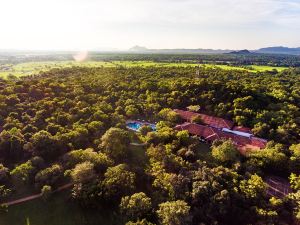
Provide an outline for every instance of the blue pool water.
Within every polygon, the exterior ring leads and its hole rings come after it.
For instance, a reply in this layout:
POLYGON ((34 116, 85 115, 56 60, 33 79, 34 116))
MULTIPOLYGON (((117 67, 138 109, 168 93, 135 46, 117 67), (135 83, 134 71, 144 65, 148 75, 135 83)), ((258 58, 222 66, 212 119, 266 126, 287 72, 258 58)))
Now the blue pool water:
POLYGON ((154 124, 145 123, 136 121, 134 122, 130 122, 126 123, 127 128, 135 131, 138 131, 143 125, 147 125, 151 127, 154 132, 156 129, 156 125, 154 124))

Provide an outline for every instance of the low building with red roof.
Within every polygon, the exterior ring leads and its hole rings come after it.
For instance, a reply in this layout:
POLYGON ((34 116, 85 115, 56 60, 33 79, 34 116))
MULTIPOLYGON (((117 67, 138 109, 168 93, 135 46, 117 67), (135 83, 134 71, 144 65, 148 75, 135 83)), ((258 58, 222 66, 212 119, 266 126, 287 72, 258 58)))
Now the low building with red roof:
POLYGON ((237 131, 243 132, 247 133, 252 134, 252 129, 247 127, 241 126, 234 126, 232 129, 232 130, 237 131))
POLYGON ((175 109, 174 111, 179 114, 181 118, 187 121, 184 124, 175 126, 175 129, 180 130, 187 130, 190 134, 195 135, 209 142, 212 142, 219 139, 231 139, 241 153, 245 154, 249 151, 257 150, 265 148, 267 143, 267 140, 260 138, 254 136, 250 128, 245 127, 241 126, 234 126, 234 122, 232 121, 217 117, 207 115, 189 111, 175 109), (192 123, 193 118, 197 117, 199 115, 204 125, 192 123))
POLYGON ((210 127, 193 123, 189 123, 187 122, 181 125, 178 125, 174 128, 177 130, 187 130, 190 134, 195 135, 201 138, 202 139, 213 142, 213 141, 221 138, 219 137, 218 132, 220 131, 215 128, 210 127))
POLYGON ((198 113, 194 112, 176 109, 174 111, 179 114, 181 118, 189 122, 192 122, 192 119, 197 116, 200 116, 204 124, 213 127, 220 129, 225 128, 230 129, 234 126, 234 122, 221 118, 198 113))
POLYGON ((226 132, 213 127, 191 123, 186 122, 186 123, 179 125, 178 125, 174 128, 177 130, 187 130, 191 135, 195 135, 206 141, 210 142, 210 143, 216 140, 224 139, 228 139, 232 140, 232 141, 240 152, 240 153, 245 155, 249 151, 253 151, 262 149, 266 147, 267 142, 268 141, 263 139, 252 136, 248 137, 237 135, 233 133, 226 132))

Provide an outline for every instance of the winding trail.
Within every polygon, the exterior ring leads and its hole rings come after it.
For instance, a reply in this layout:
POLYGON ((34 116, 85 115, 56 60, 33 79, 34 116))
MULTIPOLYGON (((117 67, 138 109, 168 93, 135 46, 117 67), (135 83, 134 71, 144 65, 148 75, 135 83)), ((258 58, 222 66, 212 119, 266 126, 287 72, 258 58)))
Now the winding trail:
MULTIPOLYGON (((37 194, 29 196, 19 199, 7 202, 1 203, 0 204, 1 205, 11 206, 14 205, 30 201, 36 199, 40 198, 42 197, 42 193, 38 193, 40 194, 37 194)), ((69 183, 59 187, 52 192, 53 193, 59 192, 63 190, 67 189, 73 186, 75 184, 73 183, 69 183)))

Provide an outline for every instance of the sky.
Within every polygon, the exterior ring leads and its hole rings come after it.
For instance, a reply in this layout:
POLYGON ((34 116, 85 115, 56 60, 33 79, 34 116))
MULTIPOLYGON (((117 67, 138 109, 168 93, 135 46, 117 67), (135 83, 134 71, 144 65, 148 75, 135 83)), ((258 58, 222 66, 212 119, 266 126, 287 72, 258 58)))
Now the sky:
POLYGON ((300 47, 300 0, 0 0, 0 49, 45 50, 84 50, 127 49, 135 45, 156 49, 171 48, 202 48, 225 49, 257 49, 262 47, 277 46, 300 47))

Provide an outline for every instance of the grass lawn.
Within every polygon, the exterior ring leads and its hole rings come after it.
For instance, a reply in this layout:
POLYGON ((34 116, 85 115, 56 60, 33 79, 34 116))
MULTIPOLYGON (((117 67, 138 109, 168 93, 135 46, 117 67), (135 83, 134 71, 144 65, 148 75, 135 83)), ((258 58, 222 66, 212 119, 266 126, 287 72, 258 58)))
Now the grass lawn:
POLYGON ((287 67, 278 67, 266 66, 262 66, 252 65, 254 66, 250 66, 256 71, 260 72, 269 71, 273 71, 271 70, 275 69, 280 72, 282 72, 282 71, 287 69, 287 67))
MULTIPOLYGON (((66 61, 48 61, 44 62, 32 62, 22 63, 14 65, 10 64, 0 66, 0 77, 6 78, 10 74, 18 77, 22 76, 26 76, 35 74, 55 68, 66 68, 75 66, 86 67, 118 67, 116 66, 134 67, 138 66, 141 67, 159 66, 168 67, 187 67, 189 66, 194 67, 199 66, 199 64, 193 63, 161 63, 149 61, 114 61, 110 62, 98 61, 88 61, 84 62, 66 61)), ((256 72, 271 71, 274 69, 281 71, 288 68, 282 67, 260 66, 249 66, 249 69, 247 69, 247 66, 243 68, 243 67, 223 65, 206 64, 203 66, 213 68, 218 68, 226 70, 243 70, 251 72, 256 72)))
POLYGON ((65 192, 58 193, 52 196, 47 202, 42 199, 38 199, 21 204, 9 207, 8 209, 8 213, 0 213, 0 225, 117 225, 121 225, 122 223, 118 214, 107 210, 86 210, 81 208, 78 204, 73 202, 68 198, 69 195, 69 191, 63 191, 65 192), (30 222, 27 224, 27 219, 30 222))
POLYGON ((275 69, 279 72, 281 72, 286 69, 289 69, 286 67, 277 67, 267 66, 255 65, 240 67, 237 66, 221 65, 205 64, 205 67, 214 68, 219 68, 225 70, 241 70, 251 72, 262 72, 271 71, 275 69))

